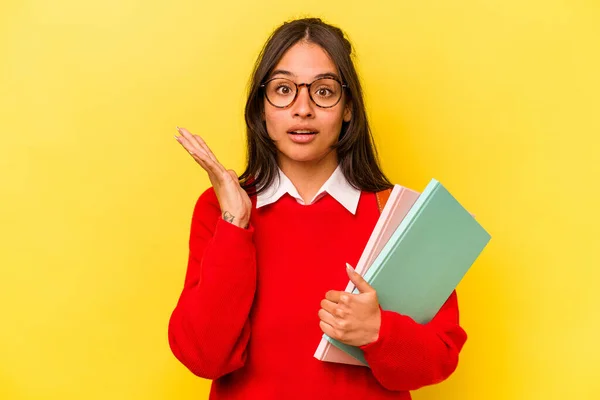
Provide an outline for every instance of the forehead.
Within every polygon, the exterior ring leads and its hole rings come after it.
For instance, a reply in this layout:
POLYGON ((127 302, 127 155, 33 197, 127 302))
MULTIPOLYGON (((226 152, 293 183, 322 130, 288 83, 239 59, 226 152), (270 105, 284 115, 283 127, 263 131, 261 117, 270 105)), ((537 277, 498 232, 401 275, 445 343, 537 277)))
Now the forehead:
POLYGON ((300 42, 290 48, 284 55, 273 70, 279 70, 288 71, 291 75, 300 79, 309 79, 315 76, 326 73, 337 74, 337 68, 329 56, 321 46, 312 43, 300 42))

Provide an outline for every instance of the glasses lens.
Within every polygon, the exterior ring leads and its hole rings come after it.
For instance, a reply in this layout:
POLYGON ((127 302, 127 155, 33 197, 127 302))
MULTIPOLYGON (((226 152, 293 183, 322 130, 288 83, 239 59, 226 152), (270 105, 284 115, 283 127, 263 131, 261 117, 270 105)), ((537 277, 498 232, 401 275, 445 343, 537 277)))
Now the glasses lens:
MULTIPOLYGON (((329 78, 325 78, 314 81, 310 86, 310 95, 313 100, 318 106, 327 108, 336 105, 340 100, 342 93, 342 86, 337 80, 329 78)), ((265 93, 267 98, 270 103, 277 107, 287 107, 293 102, 296 96, 297 85, 292 81, 285 78, 277 78, 268 82, 265 88, 265 93)))
POLYGON ((342 92, 342 88, 341 84, 337 81, 333 79, 327 78, 323 78, 325 79, 320 79, 312 83, 310 88, 311 92, 311 96, 314 102, 318 105, 322 107, 331 107, 338 103, 340 99, 342 92))
POLYGON ((268 82, 266 86, 266 95, 268 99, 271 103, 277 107, 285 107, 289 105, 294 100, 296 92, 296 88, 295 84, 291 81, 287 79, 283 78, 278 78, 268 82))

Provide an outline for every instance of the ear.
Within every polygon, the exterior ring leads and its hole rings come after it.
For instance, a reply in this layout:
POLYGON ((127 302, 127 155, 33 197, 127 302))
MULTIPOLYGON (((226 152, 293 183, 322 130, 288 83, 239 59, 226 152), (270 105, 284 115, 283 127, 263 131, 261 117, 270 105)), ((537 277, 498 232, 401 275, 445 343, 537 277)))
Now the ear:
POLYGON ((350 102, 346 102, 345 107, 344 105, 343 120, 344 122, 348 122, 351 120, 352 116, 352 103, 350 102))

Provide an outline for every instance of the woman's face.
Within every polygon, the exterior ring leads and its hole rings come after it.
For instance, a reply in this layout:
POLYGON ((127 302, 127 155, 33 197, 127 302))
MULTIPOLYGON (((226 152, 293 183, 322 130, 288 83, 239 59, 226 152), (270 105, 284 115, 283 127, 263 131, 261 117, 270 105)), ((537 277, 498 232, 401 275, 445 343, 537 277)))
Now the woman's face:
MULTIPOLYGON (((337 157, 331 146, 337 142, 341 129, 343 121, 350 122, 351 114, 351 109, 341 88, 342 96, 340 101, 334 106, 330 108, 321 108, 310 99, 307 87, 301 87, 294 102, 286 108, 278 108, 272 105, 265 96, 264 104, 266 127, 269 135, 275 142, 278 153, 279 165, 297 162, 313 162, 320 163, 332 160, 337 164, 337 157)), ((309 84, 324 75, 340 78, 335 65, 326 52, 318 45, 311 43, 299 42, 287 51, 268 78, 286 78, 298 84, 305 83, 309 84)), ((328 96, 327 91, 322 88, 311 86, 310 90, 317 101, 319 95, 328 96)), ((283 95, 290 92, 288 86, 277 89, 283 95)))

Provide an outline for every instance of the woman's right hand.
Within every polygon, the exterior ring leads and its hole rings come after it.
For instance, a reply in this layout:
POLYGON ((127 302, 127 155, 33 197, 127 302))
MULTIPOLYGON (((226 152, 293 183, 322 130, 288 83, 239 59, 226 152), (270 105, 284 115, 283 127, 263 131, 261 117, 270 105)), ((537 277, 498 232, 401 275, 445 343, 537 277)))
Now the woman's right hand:
POLYGON ((194 159, 208 174, 209 178, 219 202, 223 219, 239 227, 246 228, 249 223, 252 206, 251 200, 245 190, 241 186, 237 174, 232 170, 226 170, 219 162, 201 137, 190 133, 187 129, 176 127, 181 136, 175 136, 176 140, 187 150, 194 159))

